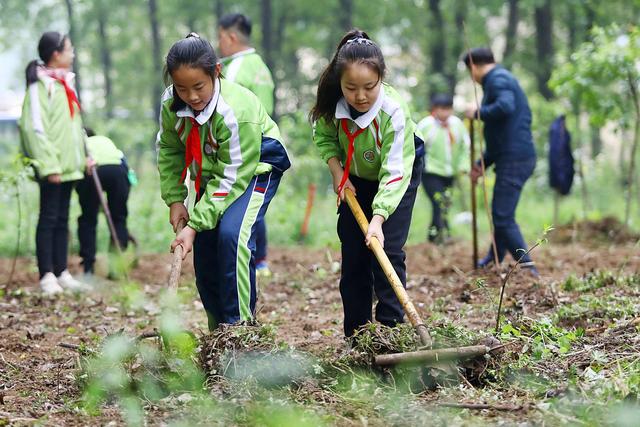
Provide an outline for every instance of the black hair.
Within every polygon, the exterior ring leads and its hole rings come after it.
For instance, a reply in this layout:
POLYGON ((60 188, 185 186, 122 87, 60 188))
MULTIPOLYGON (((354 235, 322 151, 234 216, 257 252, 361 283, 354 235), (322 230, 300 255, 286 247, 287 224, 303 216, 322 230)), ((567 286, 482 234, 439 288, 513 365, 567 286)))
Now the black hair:
POLYGON ((479 65, 494 64, 495 62, 493 53, 490 48, 484 47, 477 48, 473 48, 466 52, 462 55, 461 59, 465 64, 467 68, 470 68, 471 64, 475 65, 479 65))
MULTIPOLYGON (((55 31, 50 31, 42 34, 38 44, 38 52, 40 60, 46 64, 48 64, 55 52, 62 52, 64 49, 65 43, 68 38, 68 36, 55 31)), ((28 86, 38 80, 37 70, 38 60, 31 60, 25 69, 26 85, 28 86)))
MULTIPOLYGON (((213 81, 217 78, 216 71, 216 66, 218 62, 217 56, 212 46, 207 40, 192 32, 185 38, 178 41, 172 45, 167 55, 164 70, 164 80, 167 85, 171 83, 171 74, 182 66, 202 69, 205 73, 210 75, 213 81)), ((173 89, 173 101, 170 108, 171 111, 175 112, 185 107, 186 103, 178 95, 174 86, 173 89)))
POLYGON ((382 52, 378 45, 373 42, 365 32, 355 29, 348 32, 341 40, 331 61, 320 76, 318 85, 316 102, 309 115, 310 120, 314 122, 321 118, 329 121, 333 119, 337 102, 343 94, 340 85, 340 79, 347 65, 354 63, 365 64, 377 73, 381 81, 385 76, 386 66, 382 52))
POLYGON ((438 107, 451 108, 453 105, 453 98, 451 95, 440 93, 434 94, 431 98, 430 103, 432 108, 438 107))
POLYGON ((88 137, 91 137, 96 135, 94 130, 92 128, 88 127, 85 126, 84 128, 86 133, 88 137))
POLYGON ((219 19, 218 26, 226 30, 233 28, 237 31, 247 39, 250 37, 252 29, 252 24, 250 18, 243 14, 237 13, 230 13, 232 14, 227 14, 219 19))

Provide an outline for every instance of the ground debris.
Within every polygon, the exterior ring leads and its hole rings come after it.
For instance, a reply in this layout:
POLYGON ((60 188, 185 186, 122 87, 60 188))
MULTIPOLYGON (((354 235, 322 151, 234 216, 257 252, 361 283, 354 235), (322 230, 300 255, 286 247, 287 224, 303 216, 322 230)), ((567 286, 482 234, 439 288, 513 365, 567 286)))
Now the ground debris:
POLYGON ((640 239, 640 234, 635 233, 615 217, 608 216, 598 220, 585 220, 563 225, 556 227, 550 235, 550 241, 554 243, 593 242, 595 241, 603 243, 620 243, 633 242, 640 239))

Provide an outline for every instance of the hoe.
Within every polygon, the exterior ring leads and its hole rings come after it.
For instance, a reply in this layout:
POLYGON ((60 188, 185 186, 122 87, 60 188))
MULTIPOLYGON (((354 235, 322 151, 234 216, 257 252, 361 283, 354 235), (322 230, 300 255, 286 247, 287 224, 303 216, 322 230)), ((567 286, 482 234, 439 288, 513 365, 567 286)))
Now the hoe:
MULTIPOLYGON (((432 340, 427 328, 415 308, 378 239, 374 237, 370 242, 370 248, 378 261, 406 314, 408 319, 418 335, 423 346, 419 351, 381 355, 375 356, 375 364, 383 366, 403 363, 414 364, 429 364, 474 358, 488 354, 492 349, 485 345, 479 345, 449 348, 432 349, 432 340)), ((369 223, 353 192, 349 189, 345 189, 345 199, 363 233, 367 233, 369 223)))

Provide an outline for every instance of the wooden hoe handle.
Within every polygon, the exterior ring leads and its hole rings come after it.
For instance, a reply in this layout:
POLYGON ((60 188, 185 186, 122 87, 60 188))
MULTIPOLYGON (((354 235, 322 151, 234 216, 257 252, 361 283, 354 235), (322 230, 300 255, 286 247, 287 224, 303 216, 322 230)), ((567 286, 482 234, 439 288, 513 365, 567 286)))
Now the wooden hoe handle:
MULTIPOLYGON (((183 253, 184 249, 182 245, 178 245, 174 250, 170 273, 168 283, 169 291, 174 294, 177 292, 178 285, 181 272, 183 253)), ((179 234, 186 225, 186 221, 181 220, 177 226, 176 235, 179 234)))
MULTIPOLYGON (((432 341, 427 329, 420 316, 417 312, 399 278, 378 239, 374 237, 370 242, 370 248, 374 254, 386 276, 390 284, 402 306, 411 324, 416 330, 423 345, 431 347, 432 341)), ((361 229, 366 236, 368 230, 369 223, 353 192, 347 188, 344 191, 346 201, 361 229)))

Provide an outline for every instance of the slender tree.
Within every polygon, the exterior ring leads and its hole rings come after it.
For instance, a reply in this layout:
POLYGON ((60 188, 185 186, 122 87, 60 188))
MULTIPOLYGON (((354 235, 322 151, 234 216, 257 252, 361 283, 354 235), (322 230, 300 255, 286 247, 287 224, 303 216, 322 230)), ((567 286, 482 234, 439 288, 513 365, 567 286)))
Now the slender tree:
POLYGON ((348 31, 353 28, 353 0, 340 0, 338 14, 337 14, 340 26, 343 31, 348 31))
POLYGON ((519 21, 519 0, 509 0, 508 13, 508 22, 505 35, 505 46, 502 63, 509 69, 513 63, 513 56, 516 50, 517 40, 517 33, 519 21))
MULTIPOLYGON (((77 39, 76 34, 77 36, 76 26, 74 20, 74 7, 72 0, 65 0, 66 5, 68 22, 69 30, 68 34, 71 39, 76 47, 80 44, 80 40, 77 39)), ((81 91, 80 76, 79 61, 75 60, 73 63, 73 71, 75 75, 75 87, 77 94, 79 100, 81 100, 81 91)))
POLYGON ((548 86, 548 82, 551 76, 553 69, 553 36, 552 13, 551 0, 545 0, 540 6, 535 8, 536 44, 537 60, 536 79, 539 92, 547 99, 553 98, 553 93, 548 86))
POLYGON ((98 32, 100 47, 100 53, 104 82, 105 110, 106 117, 110 120, 113 116, 113 106, 112 71, 112 64, 111 51, 107 36, 108 12, 102 1, 97 3, 98 8, 97 12, 98 22, 98 32))
POLYGON ((154 117, 158 118, 160 111, 160 106, 159 97, 162 90, 161 82, 159 77, 162 73, 161 56, 160 36, 159 32, 157 3, 156 0, 149 0, 148 4, 149 8, 149 18, 151 33, 153 65, 153 71, 154 75, 151 80, 152 82, 151 86, 154 117))

